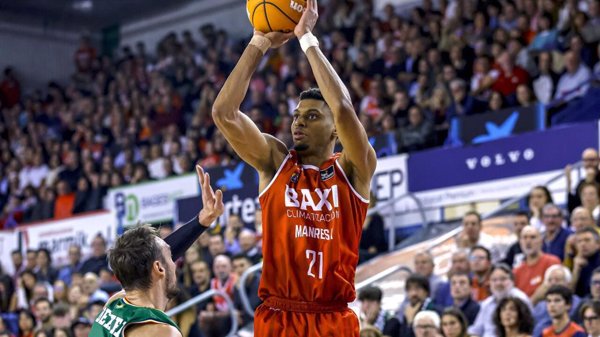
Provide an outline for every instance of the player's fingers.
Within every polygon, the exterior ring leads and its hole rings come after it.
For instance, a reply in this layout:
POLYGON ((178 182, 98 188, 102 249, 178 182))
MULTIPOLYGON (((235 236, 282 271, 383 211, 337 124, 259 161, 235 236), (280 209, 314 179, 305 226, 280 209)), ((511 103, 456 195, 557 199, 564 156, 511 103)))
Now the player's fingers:
POLYGON ((203 192, 205 192, 205 202, 212 202, 212 200, 214 197, 214 193, 210 184, 210 176, 208 173, 204 173, 204 185, 203 192))
POLYGON ((203 186, 203 182, 204 178, 203 179, 204 173, 203 169, 200 165, 196 165, 196 169, 200 185, 203 186))
POLYGON ((221 190, 219 189, 218 189, 215 194, 215 208, 217 209, 221 209, 223 205, 223 194, 221 190))

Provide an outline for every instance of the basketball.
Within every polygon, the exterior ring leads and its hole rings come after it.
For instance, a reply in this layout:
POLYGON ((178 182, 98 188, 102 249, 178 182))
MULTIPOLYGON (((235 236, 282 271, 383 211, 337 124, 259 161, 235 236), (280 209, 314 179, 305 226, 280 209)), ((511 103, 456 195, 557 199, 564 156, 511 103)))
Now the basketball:
POLYGON ((306 6, 306 0, 272 0, 268 1, 262 0, 247 0, 247 11, 250 22, 256 30, 266 33, 275 31, 292 32, 299 21, 306 6))

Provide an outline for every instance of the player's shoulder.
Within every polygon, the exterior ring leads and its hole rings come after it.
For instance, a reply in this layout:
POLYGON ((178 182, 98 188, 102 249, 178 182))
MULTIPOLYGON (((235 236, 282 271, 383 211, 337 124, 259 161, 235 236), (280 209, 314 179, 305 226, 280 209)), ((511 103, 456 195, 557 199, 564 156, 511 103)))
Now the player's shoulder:
POLYGON ((149 323, 137 324, 133 325, 125 331, 125 337, 140 337, 153 336, 176 337, 182 337, 180 331, 176 328, 168 324, 162 323, 147 322, 149 323))
POLYGON ((262 133, 269 146, 271 152, 270 157, 272 163, 263 169, 265 171, 269 171, 274 170, 276 171, 283 162, 287 155, 288 155, 289 151, 287 147, 283 142, 272 135, 266 133, 262 133))

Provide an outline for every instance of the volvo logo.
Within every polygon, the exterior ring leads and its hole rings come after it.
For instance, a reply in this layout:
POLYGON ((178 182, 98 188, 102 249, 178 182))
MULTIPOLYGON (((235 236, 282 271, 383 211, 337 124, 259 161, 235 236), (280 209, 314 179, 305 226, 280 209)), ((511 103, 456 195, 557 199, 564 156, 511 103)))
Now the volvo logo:
POLYGON ((472 157, 465 160, 466 167, 470 170, 474 170, 478 168, 486 168, 507 165, 512 164, 516 164, 523 161, 530 161, 534 159, 535 155, 535 151, 531 148, 528 148, 522 151, 518 150, 510 151, 506 153, 498 153, 491 155, 486 155, 479 157, 472 157))

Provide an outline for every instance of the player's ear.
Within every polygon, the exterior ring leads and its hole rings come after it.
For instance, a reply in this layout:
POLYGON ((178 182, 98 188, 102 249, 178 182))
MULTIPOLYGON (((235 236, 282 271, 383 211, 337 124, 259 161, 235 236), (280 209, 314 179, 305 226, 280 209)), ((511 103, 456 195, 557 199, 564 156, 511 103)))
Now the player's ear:
POLYGON ((165 273, 165 269, 163 265, 157 260, 158 261, 154 261, 152 270, 154 271, 152 272, 159 274, 163 274, 165 273))

